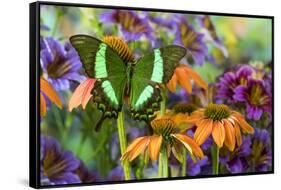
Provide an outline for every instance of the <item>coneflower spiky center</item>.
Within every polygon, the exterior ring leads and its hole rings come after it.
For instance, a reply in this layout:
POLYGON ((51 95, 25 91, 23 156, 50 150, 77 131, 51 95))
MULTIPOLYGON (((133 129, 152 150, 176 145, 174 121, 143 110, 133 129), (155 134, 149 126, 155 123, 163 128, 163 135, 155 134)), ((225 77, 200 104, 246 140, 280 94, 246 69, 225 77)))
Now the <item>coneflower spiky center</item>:
POLYGON ((132 62, 134 61, 134 57, 132 52, 128 45, 122 38, 114 36, 106 36, 103 38, 103 42, 104 42, 116 52, 122 59, 125 63, 132 62))
POLYGON ((174 124, 173 120, 169 119, 156 119, 151 122, 151 123, 153 130, 156 135, 160 135, 166 140, 170 140, 170 134, 174 132, 175 132, 175 122, 174 124))
POLYGON ((221 104, 211 104, 213 103, 210 104, 206 107, 204 112, 204 116, 211 119, 215 121, 221 120, 229 117, 230 115, 230 110, 227 105, 221 104))
POLYGON ((176 104, 173 108, 174 112, 177 113, 188 113, 189 115, 197 109, 197 108, 194 104, 186 103, 178 103, 180 104, 176 104))

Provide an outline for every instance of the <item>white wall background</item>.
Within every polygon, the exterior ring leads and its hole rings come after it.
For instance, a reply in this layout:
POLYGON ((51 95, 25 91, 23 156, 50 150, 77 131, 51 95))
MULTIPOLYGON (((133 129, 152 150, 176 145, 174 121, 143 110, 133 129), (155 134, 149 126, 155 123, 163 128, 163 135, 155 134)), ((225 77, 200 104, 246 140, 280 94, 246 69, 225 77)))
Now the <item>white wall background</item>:
MULTIPOLYGON (((0 8, 0 95, 0 189, 7 190, 29 189, 28 184, 28 145, 29 131, 28 121, 29 73, 28 69, 29 43, 29 32, 28 9, 30 0, 26 1, 20 0, 2 0, 0 8)), ((172 9, 237 13, 247 14, 274 15, 275 17, 275 109, 275 175, 267 175, 201 179, 161 182, 157 182, 126 184, 103 186, 94 186, 75 188, 71 189, 96 189, 100 190, 115 189, 132 189, 136 190, 145 189, 157 189, 161 190, 170 189, 225 189, 230 190, 249 189, 253 190, 278 189, 281 185, 280 151, 281 125, 280 112, 281 102, 279 98, 281 95, 281 87, 279 81, 281 81, 281 40, 281 14, 279 0, 257 0, 253 1, 241 0, 204 0, 136 0, 132 1, 128 0, 109 0, 105 1, 99 0, 79 0, 80 3, 116 5, 123 6, 130 6, 172 9)), ((67 1, 78 2, 72 0, 67 1)))

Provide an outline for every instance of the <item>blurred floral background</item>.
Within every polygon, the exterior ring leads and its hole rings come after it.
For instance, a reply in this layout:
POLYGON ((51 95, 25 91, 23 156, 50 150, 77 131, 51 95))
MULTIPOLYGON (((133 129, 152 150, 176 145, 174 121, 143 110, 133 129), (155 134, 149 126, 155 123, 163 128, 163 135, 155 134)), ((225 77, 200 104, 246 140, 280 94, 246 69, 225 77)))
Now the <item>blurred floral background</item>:
MULTIPOLYGON (((54 6, 46 6, 40 7, 40 36, 41 92, 40 96, 41 134, 41 185, 69 184, 140 179, 171 177, 264 172, 271 171, 272 167, 272 34, 271 19, 256 18, 152 12, 54 6), (95 82, 88 79, 76 50, 70 45, 69 38, 77 34, 87 34, 102 40, 106 36, 117 36, 122 37, 137 59, 155 48, 173 44, 181 45, 186 48, 187 54, 181 61, 172 78, 166 86, 166 109, 171 120, 175 123, 180 122, 184 129, 177 133, 169 133, 185 146, 189 153, 182 151, 176 151, 174 144, 168 146, 173 148, 173 154, 168 155, 168 163, 166 176, 159 173, 160 161, 156 145, 151 145, 150 159, 144 154, 147 146, 137 145, 144 148, 132 151, 120 152, 119 137, 116 119, 106 119, 100 131, 94 131, 94 127, 101 116, 100 112, 91 99, 91 94, 79 95, 80 102, 73 104, 73 93, 82 85, 92 89, 95 82), (208 132, 208 122, 203 130, 199 121, 202 114, 213 122, 213 128, 208 132), (224 135, 218 136, 215 130, 221 126, 224 135), (219 148, 216 165, 214 155, 215 147, 219 148), (215 127, 215 122, 221 122, 220 126, 215 127), (128 161, 126 165, 122 160, 128 161)), ((124 122, 127 144, 129 145, 140 137, 150 138, 151 132, 146 123, 133 120, 130 115, 128 105, 124 105, 124 122)), ((158 125, 164 125, 156 122, 151 124, 155 132, 158 125)))

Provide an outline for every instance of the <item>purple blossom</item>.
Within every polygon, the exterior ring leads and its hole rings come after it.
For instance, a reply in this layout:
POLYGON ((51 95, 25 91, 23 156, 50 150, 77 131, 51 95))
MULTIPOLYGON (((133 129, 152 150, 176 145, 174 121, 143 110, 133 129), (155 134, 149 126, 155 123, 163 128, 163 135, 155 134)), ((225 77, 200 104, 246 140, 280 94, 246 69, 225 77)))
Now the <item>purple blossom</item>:
POLYGON ((186 17, 181 15, 175 15, 175 19, 177 20, 176 31, 176 37, 174 43, 177 44, 182 45, 186 48, 188 53, 193 59, 195 63, 202 66, 208 53, 208 49, 206 44, 203 42, 204 35, 196 31, 192 25, 188 23, 186 17))
POLYGON ((234 97, 235 92, 234 91, 237 87, 241 85, 243 86, 247 85, 248 80, 251 78, 254 71, 254 69, 250 66, 246 65, 242 65, 238 68, 237 72, 234 72, 230 71, 226 73, 221 77, 220 76, 219 81, 216 85, 217 90, 216 95, 216 99, 225 99, 229 104, 237 102, 235 101, 233 95, 234 97))
POLYGON ((79 166, 75 172, 79 177, 81 181, 81 182, 85 183, 89 183, 93 182, 98 181, 101 179, 98 173, 94 171, 90 171, 84 164, 81 160, 79 166))
POLYGON ((248 82, 247 86, 243 86, 241 85, 235 88, 233 97, 235 101, 247 103, 246 104, 246 106, 247 118, 257 120, 259 120, 264 112, 268 112, 271 116, 271 98, 268 94, 266 90, 265 83, 261 80, 250 79, 248 82))
POLYGON ((40 53, 40 63, 43 71, 43 75, 51 84, 55 89, 60 90, 64 90, 69 89, 71 80, 76 81, 80 81, 85 78, 78 73, 82 65, 79 57, 77 53, 73 47, 68 43, 64 46, 58 41, 50 37, 41 38, 40 44, 41 48, 40 53))
POLYGON ((107 11, 101 14, 100 17, 100 21, 106 23, 111 23, 116 24, 119 26, 125 40, 129 41, 138 40, 143 36, 153 42, 155 39, 152 35, 153 31, 150 25, 149 26, 148 18, 144 15, 143 17, 136 12, 134 11, 118 10, 114 10, 112 11, 107 11))
POLYGON ((251 171, 255 172, 256 171, 265 172, 263 171, 268 171, 272 165, 272 157, 270 135, 267 130, 263 129, 260 129, 256 128, 255 131, 252 141, 251 149, 251 153, 249 157, 248 156, 248 161, 251 167, 251 171))
POLYGON ((68 184, 79 183, 81 182, 78 175, 75 174, 75 170, 79 168, 80 162, 73 154, 73 153, 69 151, 65 151, 61 150, 61 148, 57 140, 52 137, 48 136, 41 136, 41 184, 44 185, 49 185, 68 184))
POLYGON ((196 162, 193 161, 189 155, 187 158, 187 164, 186 164, 187 166, 186 171, 189 177, 190 176, 195 176, 201 173, 201 167, 205 166, 205 164, 206 166, 208 162, 208 158, 206 155, 203 159, 199 160, 196 162))
POLYGON ((228 57, 228 52, 226 48, 223 44, 220 38, 218 37, 216 29, 212 21, 210 16, 208 15, 200 16, 198 16, 199 25, 201 26, 203 30, 205 35, 204 36, 206 42, 211 41, 214 45, 215 46, 223 53, 224 57, 228 57))
POLYGON ((122 167, 120 166, 116 166, 118 167, 113 168, 108 175, 107 180, 110 181, 120 181, 124 180, 124 172, 122 167))

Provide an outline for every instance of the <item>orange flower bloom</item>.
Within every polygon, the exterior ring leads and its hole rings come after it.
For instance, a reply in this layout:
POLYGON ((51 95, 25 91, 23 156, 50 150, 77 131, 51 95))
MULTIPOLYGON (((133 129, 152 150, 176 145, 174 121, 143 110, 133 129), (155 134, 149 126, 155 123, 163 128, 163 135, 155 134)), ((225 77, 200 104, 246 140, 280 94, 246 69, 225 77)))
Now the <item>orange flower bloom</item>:
POLYGON ((49 98, 51 102, 52 102, 60 108, 62 108, 62 103, 59 97, 56 92, 53 88, 49 83, 48 81, 41 77, 40 80, 40 116, 43 117, 46 115, 47 106, 46 105, 46 101, 44 95, 48 98, 49 98))
POLYGON ((204 89, 207 89, 208 85, 207 84, 199 75, 199 74, 192 70, 189 66, 182 64, 180 64, 175 70, 175 71, 170 81, 169 81, 166 86, 171 92, 175 92, 177 83, 181 86, 189 93, 193 92, 192 91, 192 87, 191 80, 195 80, 193 81, 200 87, 204 89))
POLYGON ((229 107, 223 104, 210 104, 205 108, 200 109, 192 113, 188 120, 197 126, 194 136, 195 141, 200 145, 204 143, 208 137, 212 134, 212 136, 216 144, 220 148, 224 145, 232 152, 237 144, 238 148, 242 143, 242 138, 240 129, 246 133, 253 134, 255 129, 247 123, 244 118, 239 112, 231 110, 229 107))
POLYGON ((152 127, 155 135, 150 136, 146 136, 137 138, 130 144, 124 154, 122 155, 121 160, 127 160, 131 161, 135 159, 139 155, 142 153, 150 155, 151 160, 156 160, 158 159, 161 148, 166 148, 168 152, 169 157, 171 150, 177 159, 182 162, 180 155, 182 154, 181 147, 185 147, 191 155, 195 155, 198 158, 203 158, 204 156, 202 151, 198 144, 195 143, 192 138, 184 134, 179 133, 178 129, 175 124, 174 121, 168 118, 164 118, 160 119, 156 119, 151 122, 152 127))
POLYGON ((81 83, 80 84, 75 90, 70 99, 68 107, 69 107, 69 111, 71 111, 74 109, 72 108, 77 108, 81 104, 84 110, 87 104, 91 98, 92 96, 91 92, 94 87, 94 86, 96 79, 90 78, 89 78, 87 79, 81 83))

